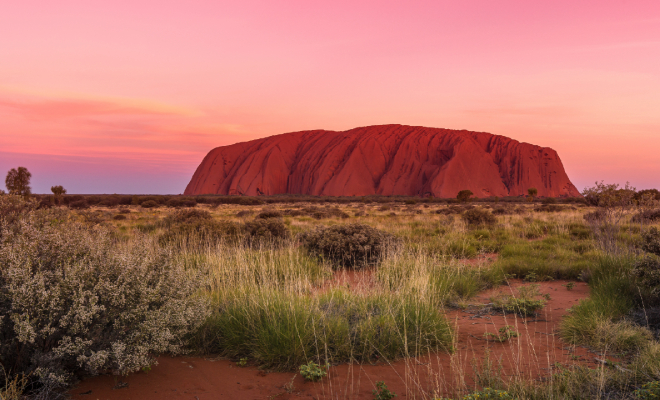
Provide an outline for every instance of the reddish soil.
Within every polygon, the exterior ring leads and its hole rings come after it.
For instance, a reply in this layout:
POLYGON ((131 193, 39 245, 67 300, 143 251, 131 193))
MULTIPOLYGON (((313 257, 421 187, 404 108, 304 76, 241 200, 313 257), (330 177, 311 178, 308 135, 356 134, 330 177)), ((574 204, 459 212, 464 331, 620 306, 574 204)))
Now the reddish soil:
MULTIPOLYGON (((305 382, 299 374, 266 372, 251 366, 241 368, 229 360, 194 357, 161 357, 149 373, 137 373, 123 379, 129 386, 113 390, 117 383, 114 376, 99 376, 85 380, 70 392, 73 399, 89 400, 132 399, 284 399, 301 398, 324 399, 372 399, 375 382, 382 381, 401 398, 431 398, 435 395, 451 393, 454 388, 474 388, 474 372, 472 363, 482 364, 487 353, 496 370, 501 365, 502 375, 535 378, 549 374, 555 363, 588 365, 595 367, 594 357, 605 358, 580 347, 571 347, 561 342, 557 335, 558 326, 567 309, 588 296, 588 286, 578 282, 570 292, 563 285, 564 281, 540 282, 540 292, 550 294, 551 298, 544 309, 535 317, 524 318, 487 312, 477 306, 451 311, 447 314, 457 333, 456 351, 453 355, 442 353, 388 363, 384 361, 373 365, 341 365, 331 367, 329 376, 318 383, 305 382), (503 343, 485 340, 484 332, 496 333, 499 328, 507 325, 513 326, 520 336, 503 343), (292 382, 294 388, 288 392, 285 385, 292 382)), ((476 304, 488 304, 492 296, 510 291, 525 283, 518 281, 506 286, 486 291, 472 301, 476 304)), ((359 281, 354 273, 346 273, 342 279, 358 288, 367 283, 359 281)))
POLYGON ((216 148, 209 152, 197 169, 185 190, 186 195, 207 194, 244 195, 302 194, 332 196, 396 195, 419 196, 431 195, 444 198, 455 198, 460 190, 469 189, 478 197, 526 195, 528 188, 537 187, 539 196, 549 197, 570 196, 580 197, 579 192, 568 178, 557 152, 553 149, 520 142, 506 137, 487 133, 398 125, 384 125, 357 128, 342 132, 318 130, 288 133, 216 148))

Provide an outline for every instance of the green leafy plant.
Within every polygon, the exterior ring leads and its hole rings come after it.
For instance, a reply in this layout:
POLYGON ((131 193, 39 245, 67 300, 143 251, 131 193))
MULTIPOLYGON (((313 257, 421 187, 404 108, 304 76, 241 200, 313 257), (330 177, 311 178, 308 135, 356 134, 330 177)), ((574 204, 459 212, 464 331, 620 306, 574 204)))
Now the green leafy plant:
POLYGON ((300 366, 300 371, 301 375, 305 380, 312 381, 318 381, 327 375, 327 371, 329 368, 329 364, 326 364, 325 369, 327 370, 323 370, 320 365, 310 361, 309 363, 304 365, 300 366))
POLYGON ((467 395, 463 397, 463 400, 512 400, 515 398, 511 394, 506 391, 489 388, 485 388, 484 390, 467 395))
POLYGON ((655 399, 660 399, 660 381, 654 381, 644 384, 641 388, 634 391, 634 394, 637 398, 646 400, 655 399))
POLYGON ((542 295, 538 292, 538 285, 531 285, 527 286, 523 286, 518 289, 518 295, 503 295, 491 298, 494 308, 506 312, 515 313, 524 316, 529 316, 534 315, 537 311, 545 306, 545 300, 536 299, 534 297, 542 295))
POLYGON ((566 284, 562 286, 565 286, 568 291, 570 291, 574 288, 575 284, 574 282, 569 282, 566 284))
POLYGON ((248 359, 244 357, 245 358, 240 358, 236 365, 240 367, 246 367, 248 362, 248 359))
POLYGON ((376 382, 376 389, 371 392, 374 396, 374 400, 390 400, 395 397, 397 397, 397 395, 389 390, 384 382, 385 381, 380 381, 376 382))
POLYGON ((503 327, 498 330, 498 334, 488 332, 484 334, 485 337, 494 339, 502 343, 506 342, 511 338, 518 337, 519 333, 514 330, 514 327, 506 325, 508 326, 503 327))

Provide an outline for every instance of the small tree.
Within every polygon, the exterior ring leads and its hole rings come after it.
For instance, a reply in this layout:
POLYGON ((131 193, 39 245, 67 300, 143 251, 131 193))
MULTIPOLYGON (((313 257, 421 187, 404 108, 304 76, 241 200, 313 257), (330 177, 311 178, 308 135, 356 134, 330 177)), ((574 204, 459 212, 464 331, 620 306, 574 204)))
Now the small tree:
POLYGON ((51 187, 51 191, 54 195, 55 204, 60 204, 62 195, 66 194, 68 192, 60 185, 56 185, 58 186, 53 186, 51 187))
POLYGON ((463 203, 469 201, 470 198, 473 194, 474 193, 469 190, 462 190, 458 192, 457 197, 458 201, 462 202, 463 203))
POLYGON ((8 190, 9 194, 18 195, 28 198, 31 194, 30 181, 32 174, 24 167, 17 167, 19 168, 14 168, 9 171, 6 177, 5 183, 8 190))
POLYGON ((529 188, 528 191, 528 197, 526 198, 527 202, 533 202, 534 200, 534 199, 538 193, 538 190, 535 188, 529 188))
POLYGON ((634 198, 636 191, 627 181, 623 188, 616 184, 606 184, 602 181, 596 183, 595 187, 588 187, 584 189, 582 193, 589 203, 598 207, 597 211, 593 213, 585 214, 585 220, 591 225, 597 240, 605 251, 610 252, 618 252, 617 235, 620 230, 620 224, 629 213, 634 210, 635 206, 634 198))

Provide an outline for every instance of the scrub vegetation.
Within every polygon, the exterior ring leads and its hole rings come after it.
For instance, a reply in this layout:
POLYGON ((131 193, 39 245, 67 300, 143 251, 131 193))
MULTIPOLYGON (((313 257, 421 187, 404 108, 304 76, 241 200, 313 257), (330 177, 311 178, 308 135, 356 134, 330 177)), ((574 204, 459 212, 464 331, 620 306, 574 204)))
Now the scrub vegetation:
MULTIPOLYGON (((474 365, 474 385, 439 386, 425 398, 514 398, 518 399, 651 398, 660 381, 660 236, 654 211, 659 209, 654 193, 639 196, 632 188, 599 184, 585 191, 585 203, 522 198, 485 201, 399 198, 342 198, 334 200, 291 196, 256 198, 233 196, 77 196, 64 193, 27 199, 21 194, 0 196, 0 399, 56 397, 77 379, 108 372, 120 377, 150 367, 158 354, 213 354, 265 369, 295 372, 322 384, 334 366, 344 363, 373 363, 455 352, 460 344, 447 312, 463 307, 486 289, 512 286, 506 294, 493 296, 484 311, 513 318, 533 318, 542 313, 548 301, 537 288, 546 281, 565 280, 563 291, 572 290, 576 281, 589 283, 590 296, 572 306, 556 334, 568 346, 584 346, 599 354, 616 356, 616 364, 552 366, 539 381, 499 373, 496 363, 484 358, 474 365), (372 275, 372 284, 366 288, 335 280, 338 274, 372 275)), ((480 339, 502 346, 517 341, 525 329, 513 324, 480 339)), ((390 395, 385 382, 373 393, 380 398, 390 395)))

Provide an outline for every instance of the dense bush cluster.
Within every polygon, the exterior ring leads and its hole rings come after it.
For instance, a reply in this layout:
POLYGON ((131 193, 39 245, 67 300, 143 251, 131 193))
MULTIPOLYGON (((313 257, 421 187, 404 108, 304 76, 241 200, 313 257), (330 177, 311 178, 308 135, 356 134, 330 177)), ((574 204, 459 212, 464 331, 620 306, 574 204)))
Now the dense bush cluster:
POLYGON ((655 209, 653 210, 647 210, 639 213, 633 216, 632 221, 635 222, 655 222, 660 221, 660 209, 655 209))
POLYGON ((497 224, 497 218, 489 211, 485 209, 477 208, 465 211, 462 215, 463 220, 470 226, 491 226, 497 224))
POLYGON ((347 218, 350 216, 348 214, 336 207, 327 207, 323 208, 315 206, 311 206, 309 207, 305 207, 301 209, 292 209, 284 210, 284 214, 290 216, 309 216, 317 220, 336 217, 337 218, 347 218))
POLYGON ((251 246, 261 246, 273 244, 281 244, 285 239, 289 238, 290 234, 288 229, 282 220, 278 218, 258 218, 252 221, 246 222, 243 228, 244 232, 245 243, 251 246))
POLYGON ((637 277, 638 283, 641 288, 649 291, 650 298, 647 300, 654 304, 660 302, 660 232, 657 228, 653 227, 649 231, 642 234, 643 241, 642 248, 645 252, 651 253, 636 262, 632 271, 633 275, 637 277))
POLYGON ((387 246, 395 241, 393 236, 385 232, 364 224, 349 224, 329 227, 322 227, 315 230, 301 235, 301 243, 313 254, 320 256, 338 266, 354 268, 360 268, 377 263, 385 253, 387 246))
POLYGON ((152 365, 154 355, 164 352, 178 353, 182 350, 183 337, 198 327, 208 315, 208 305, 204 299, 193 295, 197 290, 199 282, 149 237, 139 236, 129 243, 118 243, 107 230, 78 222, 62 212, 34 211, 32 205, 10 196, 0 196, 0 210, 11 210, 0 217, 0 356, 0 362, 9 376, 0 375, 0 388, 11 375, 26 374, 33 380, 33 390, 44 392, 66 386, 81 375, 111 371, 116 374, 126 374, 152 365))

